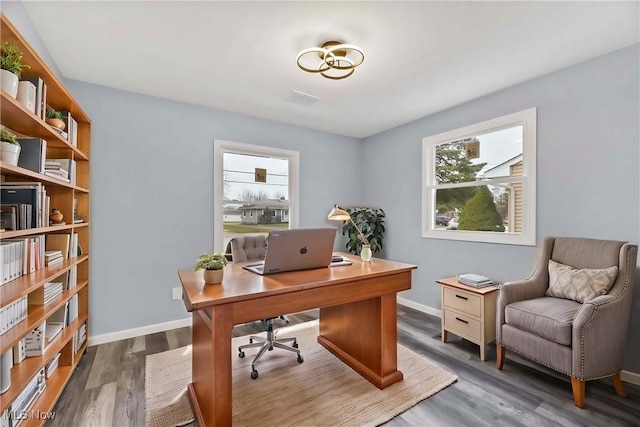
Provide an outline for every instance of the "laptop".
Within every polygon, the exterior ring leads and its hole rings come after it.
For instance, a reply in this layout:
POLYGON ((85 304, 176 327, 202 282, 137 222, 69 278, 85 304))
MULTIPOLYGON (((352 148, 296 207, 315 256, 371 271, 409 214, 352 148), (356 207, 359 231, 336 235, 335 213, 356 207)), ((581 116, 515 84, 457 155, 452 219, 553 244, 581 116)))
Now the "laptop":
POLYGON ((264 261, 259 263, 242 266, 247 270, 261 275, 291 271, 328 267, 332 260, 333 248, 337 229, 332 227, 324 228, 310 228, 271 230, 267 238, 267 249, 264 261))

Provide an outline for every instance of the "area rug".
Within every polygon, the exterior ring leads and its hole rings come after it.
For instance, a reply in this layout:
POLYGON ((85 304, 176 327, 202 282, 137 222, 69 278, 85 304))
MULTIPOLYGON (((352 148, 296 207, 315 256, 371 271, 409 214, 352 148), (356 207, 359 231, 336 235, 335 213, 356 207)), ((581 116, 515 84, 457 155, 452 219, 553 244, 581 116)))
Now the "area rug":
MULTIPOLYGON (((305 362, 297 363, 295 353, 276 349, 264 355, 256 366, 260 377, 254 381, 250 377, 250 364, 256 349, 249 349, 243 359, 237 357, 236 348, 248 342, 247 337, 234 338, 232 342, 233 351, 233 426, 377 426, 387 421, 456 381, 457 377, 403 346, 398 345, 398 366, 404 375, 404 380, 382 390, 374 386, 317 343, 318 321, 314 321, 278 329, 277 337, 296 336, 305 362)), ((146 357, 145 411, 147 427, 171 427, 184 425, 194 420, 187 394, 187 385, 191 380, 191 347, 187 346, 146 357)))

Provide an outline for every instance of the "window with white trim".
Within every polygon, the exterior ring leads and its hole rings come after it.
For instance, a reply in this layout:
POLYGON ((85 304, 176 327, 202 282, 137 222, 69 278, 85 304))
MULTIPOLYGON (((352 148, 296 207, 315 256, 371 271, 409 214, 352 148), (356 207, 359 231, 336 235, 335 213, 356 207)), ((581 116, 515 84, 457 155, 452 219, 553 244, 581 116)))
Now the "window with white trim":
POLYGON ((422 236, 428 238, 524 245, 535 245, 536 227, 535 215, 536 209, 536 108, 526 110, 429 137, 423 138, 423 183, 422 236))

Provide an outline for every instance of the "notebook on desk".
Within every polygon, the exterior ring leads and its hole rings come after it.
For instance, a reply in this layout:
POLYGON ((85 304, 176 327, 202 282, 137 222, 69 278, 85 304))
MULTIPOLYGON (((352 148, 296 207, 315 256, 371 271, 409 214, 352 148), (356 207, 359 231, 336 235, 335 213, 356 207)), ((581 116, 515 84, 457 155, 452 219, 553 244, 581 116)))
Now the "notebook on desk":
POLYGON ((284 230, 272 230, 267 239, 267 248, 264 261, 242 267, 247 270, 262 275, 290 271, 327 267, 331 262, 337 228, 307 228, 284 230))

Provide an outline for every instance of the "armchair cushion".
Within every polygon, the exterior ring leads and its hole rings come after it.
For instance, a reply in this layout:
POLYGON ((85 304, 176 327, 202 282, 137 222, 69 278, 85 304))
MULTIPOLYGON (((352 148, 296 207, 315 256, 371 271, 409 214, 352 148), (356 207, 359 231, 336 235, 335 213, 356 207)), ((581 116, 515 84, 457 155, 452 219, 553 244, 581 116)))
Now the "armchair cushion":
POLYGON ((618 267, 614 266, 603 269, 576 269, 570 266, 549 260, 548 268, 549 270, 549 287, 545 293, 546 296, 568 299, 582 303, 592 300, 598 296, 605 295, 613 285, 618 273, 618 267))
POLYGON ((505 323, 516 328, 529 332, 562 345, 571 345, 572 341, 572 324, 576 313, 582 305, 572 300, 549 297, 541 297, 532 299, 515 302, 508 305, 505 310, 505 323))

